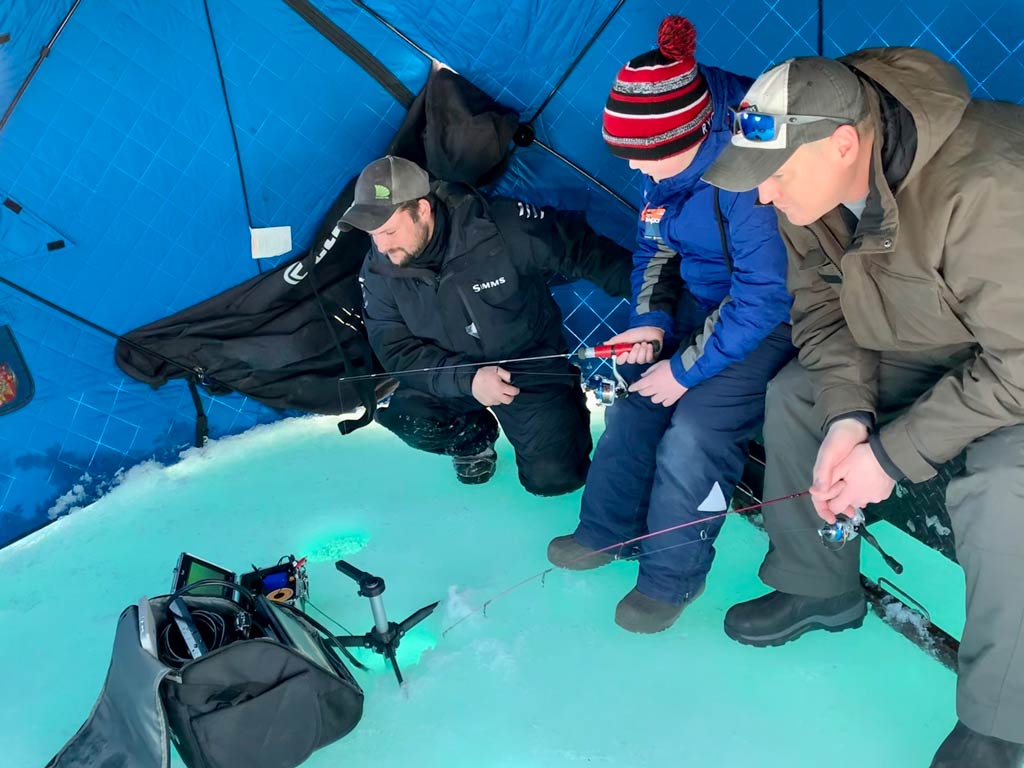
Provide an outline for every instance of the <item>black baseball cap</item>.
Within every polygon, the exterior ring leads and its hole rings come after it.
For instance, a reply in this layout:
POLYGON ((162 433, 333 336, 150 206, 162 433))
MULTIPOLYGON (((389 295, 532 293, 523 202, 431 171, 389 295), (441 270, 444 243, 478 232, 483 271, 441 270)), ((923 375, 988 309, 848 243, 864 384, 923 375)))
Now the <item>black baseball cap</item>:
POLYGON ((430 193, 429 176, 419 165, 404 158, 388 155, 371 163, 363 169, 356 182, 353 202, 343 214, 341 219, 343 231, 355 228, 365 231, 372 231, 386 223, 402 204, 425 197, 430 193))

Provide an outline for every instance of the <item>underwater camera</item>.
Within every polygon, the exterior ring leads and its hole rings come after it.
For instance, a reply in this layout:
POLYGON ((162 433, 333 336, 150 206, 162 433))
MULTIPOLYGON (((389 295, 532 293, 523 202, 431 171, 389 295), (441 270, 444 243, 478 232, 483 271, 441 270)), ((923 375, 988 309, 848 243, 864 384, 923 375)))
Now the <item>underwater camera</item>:
MULTIPOLYGON (((291 605, 302 604, 308 593, 308 580, 305 569, 306 558, 297 559, 292 555, 282 556, 275 565, 263 568, 252 565, 252 572, 244 573, 239 577, 232 571, 183 551, 175 568, 172 593, 201 580, 215 579, 226 582, 237 583, 255 595, 264 595, 270 601, 291 605)), ((212 586, 197 589, 193 594, 232 598, 232 591, 227 587, 212 586)))

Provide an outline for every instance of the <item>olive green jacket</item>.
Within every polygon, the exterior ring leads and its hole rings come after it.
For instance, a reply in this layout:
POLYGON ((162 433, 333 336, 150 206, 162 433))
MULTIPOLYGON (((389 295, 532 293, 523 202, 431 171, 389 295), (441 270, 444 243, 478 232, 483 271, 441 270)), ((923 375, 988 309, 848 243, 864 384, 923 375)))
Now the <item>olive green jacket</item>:
POLYGON ((963 78, 953 66, 918 48, 863 50, 841 59, 861 76, 877 128, 869 195, 858 225, 838 207, 808 227, 794 227, 780 214, 780 229, 789 251, 789 286, 794 295, 793 336, 803 365, 815 375, 816 411, 823 427, 836 418, 855 411, 877 412, 879 352, 895 351, 947 356, 956 366, 904 413, 883 427, 877 437, 887 461, 912 482, 924 481, 971 442, 999 428, 1024 422, 1024 107, 971 98, 963 78))

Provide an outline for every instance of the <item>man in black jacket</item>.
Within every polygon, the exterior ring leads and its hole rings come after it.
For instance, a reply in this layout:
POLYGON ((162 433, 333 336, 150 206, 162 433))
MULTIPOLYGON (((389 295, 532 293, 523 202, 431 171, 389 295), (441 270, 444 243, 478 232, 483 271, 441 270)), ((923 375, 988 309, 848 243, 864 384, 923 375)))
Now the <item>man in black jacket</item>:
POLYGON ((379 409, 376 420, 415 448, 452 457, 458 480, 470 484, 486 482, 494 473, 499 422, 514 448, 521 482, 530 493, 556 496, 584 485, 592 449, 589 420, 578 369, 569 365, 560 312, 550 293, 546 279, 555 272, 592 280, 612 296, 630 296, 631 254, 589 229, 581 214, 542 209, 506 198, 485 199, 466 186, 441 183, 431 187, 427 173, 411 161, 389 155, 368 165, 357 180, 354 202, 342 217, 343 224, 369 232, 374 243, 359 275, 364 295, 364 317, 371 345, 386 371, 399 374, 400 385, 387 408, 379 409), (549 360, 516 362, 514 358, 556 355, 549 360), (474 365, 491 360, 505 360, 503 365, 474 365))

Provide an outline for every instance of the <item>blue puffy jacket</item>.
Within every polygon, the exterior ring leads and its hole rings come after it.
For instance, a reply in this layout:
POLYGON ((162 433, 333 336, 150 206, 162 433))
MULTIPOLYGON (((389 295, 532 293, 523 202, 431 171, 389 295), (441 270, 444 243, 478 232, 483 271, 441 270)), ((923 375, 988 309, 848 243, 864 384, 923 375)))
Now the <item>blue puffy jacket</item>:
POLYGON ((684 286, 712 316, 692 345, 671 358, 674 377, 687 389, 695 386, 751 353, 775 326, 789 320, 792 300, 786 288, 787 255, 777 231, 775 210, 769 206, 757 206, 757 190, 742 193, 718 192, 732 263, 731 274, 724 255, 714 207, 714 188, 700 178, 731 139, 725 109, 740 103, 753 80, 712 67, 700 67, 711 90, 714 112, 711 133, 703 142, 691 166, 678 175, 658 182, 646 177, 632 277, 633 303, 629 327, 656 326, 672 333, 675 309, 684 286))

